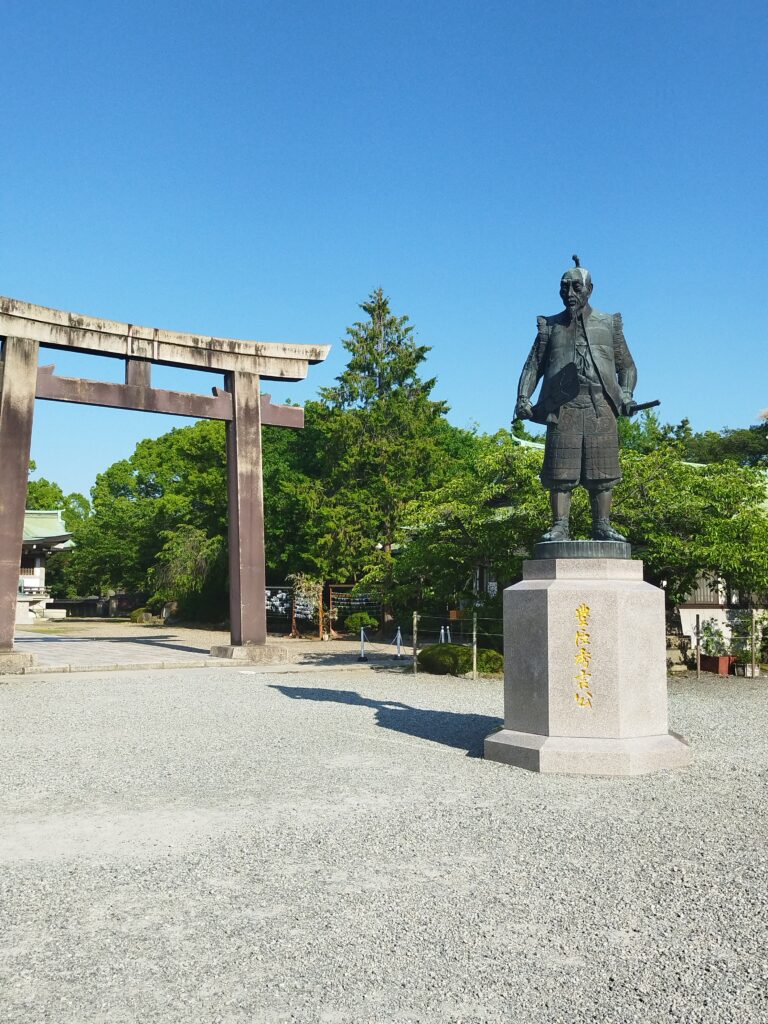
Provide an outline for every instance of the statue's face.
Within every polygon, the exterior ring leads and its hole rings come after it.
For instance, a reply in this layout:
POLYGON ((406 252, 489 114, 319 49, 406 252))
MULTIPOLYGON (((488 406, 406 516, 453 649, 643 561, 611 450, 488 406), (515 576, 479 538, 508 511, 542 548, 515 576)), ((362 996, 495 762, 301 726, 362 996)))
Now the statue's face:
POLYGON ((572 316, 577 316, 585 306, 592 292, 593 285, 591 279, 581 273, 578 269, 574 268, 563 275, 560 286, 560 296, 566 308, 572 316))

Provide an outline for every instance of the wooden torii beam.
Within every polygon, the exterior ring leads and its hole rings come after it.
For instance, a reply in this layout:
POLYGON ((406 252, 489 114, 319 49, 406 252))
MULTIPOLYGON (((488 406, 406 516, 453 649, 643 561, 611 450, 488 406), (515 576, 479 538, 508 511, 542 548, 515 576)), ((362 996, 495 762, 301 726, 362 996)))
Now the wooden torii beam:
POLYGON ((303 408, 272 404, 269 394, 260 394, 260 379, 294 381, 305 379, 310 365, 324 361, 331 347, 236 340, 186 334, 89 317, 0 297, 0 584, 0 671, 13 671, 25 658, 13 649, 16 601, 35 398, 219 420, 226 422, 229 539, 231 646, 215 650, 220 655, 260 658, 266 642, 265 571, 261 443, 261 424, 303 428, 303 408), (38 349, 71 350, 122 359, 125 364, 125 384, 55 376, 53 366, 38 366, 38 349), (212 396, 157 389, 151 386, 152 363, 224 373, 224 389, 214 388, 212 396))

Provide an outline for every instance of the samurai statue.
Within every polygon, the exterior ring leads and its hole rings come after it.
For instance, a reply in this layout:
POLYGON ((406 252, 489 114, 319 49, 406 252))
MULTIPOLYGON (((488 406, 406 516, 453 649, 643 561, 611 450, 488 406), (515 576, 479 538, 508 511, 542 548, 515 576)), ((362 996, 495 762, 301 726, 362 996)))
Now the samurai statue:
POLYGON ((550 491, 552 525, 540 541, 570 540, 569 521, 572 492, 580 483, 589 492, 592 516, 592 539, 623 542, 627 539, 610 525, 612 490, 621 479, 617 424, 617 417, 639 411, 633 397, 638 374, 624 337, 621 315, 596 311, 589 302, 593 287, 591 275, 574 255, 575 266, 564 273, 560 282, 560 296, 566 309, 557 315, 537 317, 538 333, 520 376, 515 417, 545 424, 547 428, 541 483, 550 491), (543 377, 539 400, 532 406, 531 397, 543 377))

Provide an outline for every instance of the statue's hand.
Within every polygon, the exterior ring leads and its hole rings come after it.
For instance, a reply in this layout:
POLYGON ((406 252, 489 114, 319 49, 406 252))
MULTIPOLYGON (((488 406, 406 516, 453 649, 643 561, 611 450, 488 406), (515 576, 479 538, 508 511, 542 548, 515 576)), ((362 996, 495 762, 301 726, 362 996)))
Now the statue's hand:
POLYGON ((523 420, 532 418, 532 405, 529 399, 524 399, 520 398, 517 403, 514 415, 514 419, 519 419, 523 420))
POLYGON ((624 392, 622 396, 622 401, 621 414, 628 417, 632 415, 636 411, 637 404, 634 400, 630 392, 624 392))

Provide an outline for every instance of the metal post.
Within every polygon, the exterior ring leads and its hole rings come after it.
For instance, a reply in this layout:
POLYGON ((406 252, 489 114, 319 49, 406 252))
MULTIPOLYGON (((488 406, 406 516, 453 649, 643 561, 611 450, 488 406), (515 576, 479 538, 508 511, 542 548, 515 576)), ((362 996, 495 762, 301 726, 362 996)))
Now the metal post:
POLYGON ((414 611, 413 614, 412 626, 413 640, 413 670, 414 674, 418 673, 417 653, 418 653, 417 637, 418 621, 418 612, 414 611))
POLYGON ((237 372, 225 374, 225 386, 232 396, 233 419, 227 425, 227 450, 230 605, 231 645, 266 644, 266 601, 262 478, 260 381, 258 375, 237 372))
POLYGON ((319 593, 318 597, 319 603, 319 639, 322 641, 324 637, 323 602, 323 584, 321 583, 319 587, 319 593))
POLYGON ((472 678, 477 679, 477 616, 476 612, 473 612, 472 652, 472 678))
POLYGON ((446 631, 447 643, 451 644, 452 642, 451 634, 450 625, 446 625, 446 631))
POLYGON ((0 654, 12 653, 23 534, 39 347, 37 342, 8 336, 2 345, 2 362, 0 366, 0 470, 2 477, 0 488, 0 654))
POLYGON ((756 615, 754 607, 751 611, 751 652, 752 674, 753 680, 756 676, 756 615))
POLYGON ((696 665, 697 679, 700 679, 701 663, 701 649, 700 640, 701 636, 700 627, 700 615, 696 613, 696 622, 695 626, 696 636, 696 665))
POLYGON ((445 643, 445 628, 446 627, 442 626, 440 628, 439 641, 440 645, 445 643))
POLYGON ((396 649, 396 653, 394 657, 399 660, 402 658, 401 650, 402 638, 400 626, 398 625, 395 639, 396 649))
POLYGON ((357 660, 360 662, 367 662, 368 660, 365 654, 365 632, 363 627, 361 627, 360 634, 360 643, 361 647, 360 651, 360 655, 357 660))

